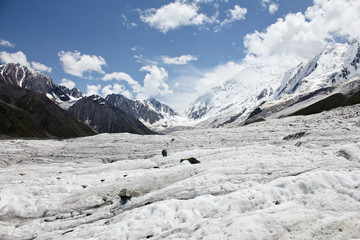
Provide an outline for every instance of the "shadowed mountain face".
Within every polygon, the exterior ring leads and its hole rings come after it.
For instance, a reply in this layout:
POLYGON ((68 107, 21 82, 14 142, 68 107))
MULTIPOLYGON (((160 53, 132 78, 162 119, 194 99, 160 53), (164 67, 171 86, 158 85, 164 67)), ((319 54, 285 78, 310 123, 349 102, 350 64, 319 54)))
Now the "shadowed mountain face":
POLYGON ((139 134, 154 134, 154 132, 150 130, 137 119, 133 116, 124 112, 111 104, 106 100, 98 96, 93 95, 89 97, 85 97, 81 99, 72 106, 68 110, 70 114, 77 119, 82 122, 88 125, 95 131, 99 133, 116 133, 125 132, 139 134))
POLYGON ((96 134, 90 128, 74 119, 69 113, 62 109, 44 95, 13 85, 0 84, 0 117, 1 121, 0 130, 0 135, 4 135, 12 137, 33 137, 46 138, 51 137, 60 138, 79 137, 92 135, 96 134))

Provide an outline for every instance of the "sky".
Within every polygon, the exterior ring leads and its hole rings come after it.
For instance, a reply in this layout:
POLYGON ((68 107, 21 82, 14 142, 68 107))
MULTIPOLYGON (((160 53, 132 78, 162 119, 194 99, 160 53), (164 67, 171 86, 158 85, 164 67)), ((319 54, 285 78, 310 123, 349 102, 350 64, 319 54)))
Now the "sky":
POLYGON ((16 62, 43 72, 52 78, 54 82, 71 88, 76 87, 87 95, 96 94, 104 96, 113 93, 119 93, 131 99, 145 99, 154 97, 180 112, 198 97, 227 80, 241 77, 236 75, 237 69, 246 67, 250 64, 269 65, 285 70, 314 57, 329 42, 343 42, 360 37, 360 1, 356 0, 172 0, 168 1, 158 0, 14 0, 2 0, 0 4, 0 63, 16 62))

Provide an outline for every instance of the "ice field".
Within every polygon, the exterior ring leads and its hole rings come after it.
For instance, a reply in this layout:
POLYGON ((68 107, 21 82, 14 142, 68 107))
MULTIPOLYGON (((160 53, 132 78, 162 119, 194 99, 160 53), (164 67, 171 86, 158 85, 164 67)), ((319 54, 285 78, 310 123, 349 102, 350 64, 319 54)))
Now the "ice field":
POLYGON ((176 131, 165 135, 104 134, 83 138, 60 140, 0 140, 0 239, 340 239, 360 239, 360 104, 314 115, 271 120, 237 128, 225 128, 176 131), (133 193, 130 200, 122 202, 118 194, 123 189, 127 189, 133 193), (193 157, 202 162, 194 165, 180 159, 193 157), (163 158, 161 151, 167 149, 168 156, 163 158))

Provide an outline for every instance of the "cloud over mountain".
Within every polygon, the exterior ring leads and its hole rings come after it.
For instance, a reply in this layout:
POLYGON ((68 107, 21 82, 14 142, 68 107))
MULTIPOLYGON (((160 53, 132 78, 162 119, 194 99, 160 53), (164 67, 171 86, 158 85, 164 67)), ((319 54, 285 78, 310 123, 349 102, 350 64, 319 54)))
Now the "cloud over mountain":
POLYGON ((69 51, 66 52, 62 51, 58 53, 58 56, 65 72, 71 75, 79 77, 83 77, 84 72, 97 72, 103 74, 105 73, 102 68, 102 66, 106 66, 106 62, 104 58, 100 56, 93 55, 81 54, 81 52, 77 51, 73 52, 69 51))
POLYGON ((6 63, 18 63, 27 67, 31 69, 34 69, 39 71, 48 72, 50 73, 52 70, 52 68, 45 65, 41 63, 33 61, 32 62, 28 62, 26 55, 23 52, 19 51, 15 53, 10 53, 3 51, 1 52, 0 53, 0 58, 1 62, 6 63))

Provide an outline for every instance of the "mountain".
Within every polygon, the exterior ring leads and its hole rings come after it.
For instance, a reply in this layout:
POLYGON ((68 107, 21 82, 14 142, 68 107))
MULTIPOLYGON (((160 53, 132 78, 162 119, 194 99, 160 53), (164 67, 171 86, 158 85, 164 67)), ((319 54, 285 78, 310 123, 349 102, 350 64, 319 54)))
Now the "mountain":
POLYGON ((220 85, 212 89, 192 103, 184 113, 186 116, 199 122, 198 127, 218 127, 226 125, 235 121, 246 120, 246 116, 252 112, 254 108, 263 102, 270 99, 278 85, 278 82, 281 77, 281 72, 271 66, 263 64, 262 65, 254 64, 239 67, 237 74, 220 85))
POLYGON ((134 101, 127 98, 121 95, 117 94, 111 94, 106 97, 106 100, 110 103, 124 112, 136 118, 142 120, 146 124, 151 125, 158 121, 162 120, 160 119, 171 118, 177 116, 177 113, 173 110, 167 105, 160 102, 153 98, 146 100, 138 100, 134 101))
POLYGON ((53 80, 48 76, 38 71, 30 69, 27 67, 19 64, 9 63, 4 65, 0 65, 0 82, 7 84, 18 86, 32 91, 43 94, 55 101, 68 101, 73 98, 78 98, 82 96, 82 94, 79 90, 75 88, 71 90, 63 86, 59 86, 53 82, 53 80))
POLYGON ((87 126, 73 119, 70 114, 61 108, 43 94, 40 94, 12 84, 0 84, 0 118, 1 122, 0 129, 0 135, 3 135, 13 137, 24 137, 53 138, 53 137, 60 138, 78 137, 94 135, 95 133, 87 126))
MULTIPOLYGON (((185 112, 187 116, 193 119, 198 119, 200 122, 199 126, 209 127, 230 126, 238 126, 258 120, 289 108, 297 103, 297 108, 305 107, 304 101, 312 104, 319 100, 323 99, 326 94, 338 92, 345 87, 340 84, 346 82, 360 75, 360 45, 357 40, 353 40, 347 43, 331 43, 326 46, 320 54, 307 62, 301 63, 297 66, 283 73, 269 66, 248 65, 239 70, 237 76, 232 79, 226 81, 220 86, 214 88, 209 92, 197 99, 185 112), (300 101, 304 104, 299 105, 300 101)), ((347 89, 343 95, 350 96, 350 92, 347 89)))
POLYGON ((319 55, 306 63, 302 63, 285 73, 282 80, 281 85, 277 91, 275 98, 278 99, 287 94, 299 93, 300 94, 331 86, 335 84, 343 82, 360 75, 360 45, 357 40, 353 40, 345 44, 335 43, 327 45, 319 55))
POLYGON ((126 132, 138 134, 154 134, 154 132, 150 130, 143 124, 137 119, 133 116, 125 112, 114 106, 109 102, 105 99, 99 96, 93 95, 88 97, 84 97, 79 100, 68 109, 68 112, 77 119, 91 127, 95 131, 99 133, 115 133, 126 132))

